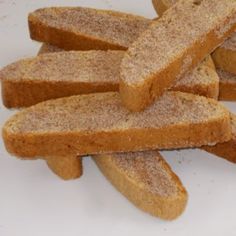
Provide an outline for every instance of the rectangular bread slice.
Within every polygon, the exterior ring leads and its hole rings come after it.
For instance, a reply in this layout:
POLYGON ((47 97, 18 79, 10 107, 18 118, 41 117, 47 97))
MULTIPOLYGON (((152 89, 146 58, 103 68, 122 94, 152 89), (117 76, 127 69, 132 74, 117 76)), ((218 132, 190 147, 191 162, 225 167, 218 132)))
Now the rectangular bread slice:
POLYGON ((219 100, 228 101, 236 101, 236 74, 232 74, 218 69, 217 72, 219 76, 220 80, 220 87, 219 100))
POLYGON ((165 161, 158 151, 147 151, 145 152, 141 152, 117 154, 104 154, 92 157, 104 176, 114 185, 114 187, 118 190, 135 205, 146 212, 163 219, 170 220, 177 218, 184 210, 186 206, 188 197, 185 189, 178 177, 173 172, 170 167, 165 161))
MULTIPOLYGON (((214 61, 217 67, 225 71, 236 74, 236 33, 234 33, 234 34, 215 50, 212 55, 214 61)), ((176 0, 152 0, 153 4, 154 7, 159 16, 160 16, 169 8, 175 3, 178 1, 176 0)))
POLYGON ((159 20, 153 22, 149 27, 129 48, 125 54, 121 64, 121 76, 120 91, 123 103, 126 107, 132 111, 139 111, 144 109, 153 102, 154 99, 160 97, 164 91, 173 85, 173 83, 190 71, 201 61, 230 36, 236 29, 236 0, 180 0, 166 11, 159 20))
MULTIPOLYGON (((101 92, 118 91, 120 78, 120 64, 124 54, 124 51, 72 51, 68 52, 64 52, 50 53, 33 58, 20 60, 6 67, 0 71, 0 79, 2 86, 2 96, 4 105, 9 108, 16 107, 27 107, 46 100, 75 95, 101 92)), ((204 96, 217 99, 219 92, 219 79, 217 73, 204 61, 194 72, 179 80, 176 85, 171 88, 171 90, 193 93, 204 96)))
POLYGON ((231 162, 236 163, 236 115, 232 114, 231 115, 231 121, 232 133, 232 137, 230 141, 224 143, 220 143, 214 146, 206 146, 202 148, 207 151, 225 159, 231 162))
POLYGON ((190 94, 178 92, 167 92, 157 101, 150 107, 144 111, 139 113, 132 113, 122 106, 121 100, 119 94, 115 92, 103 93, 76 96, 46 101, 25 109, 19 112, 7 121, 3 128, 3 136, 6 148, 9 152, 21 157, 32 157, 39 156, 43 157, 52 156, 81 156, 89 154, 95 154, 117 152, 140 151, 155 149, 171 149, 193 147, 199 147, 203 145, 213 145, 219 142, 225 142, 230 140, 231 136, 230 118, 229 113, 226 108, 215 100, 190 94))
POLYGON ((52 7, 50 8, 45 8, 39 9, 29 14, 28 20, 30 33, 31 38, 38 41, 49 43, 64 49, 71 50, 85 50, 96 49, 105 50, 109 49, 126 50, 133 41, 148 27, 151 22, 151 20, 138 16, 113 11, 92 9, 93 8, 73 7, 52 7))

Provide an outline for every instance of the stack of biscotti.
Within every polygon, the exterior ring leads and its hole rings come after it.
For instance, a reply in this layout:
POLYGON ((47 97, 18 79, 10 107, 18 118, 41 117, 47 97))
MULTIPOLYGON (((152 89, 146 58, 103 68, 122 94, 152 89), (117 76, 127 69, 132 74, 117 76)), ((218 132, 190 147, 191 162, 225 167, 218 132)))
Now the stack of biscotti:
MULTIPOLYGON (((235 80, 236 74, 236 33, 233 34, 233 35, 222 44, 212 53, 212 57, 217 68, 217 72, 219 76, 220 80, 220 87, 219 100, 234 101, 236 101, 236 78, 235 80)), ((176 0, 152 0, 153 4, 154 7, 159 16, 160 16, 169 8, 178 1, 176 0)))
POLYGON ((36 57, 17 61, 3 68, 0 73, 3 101, 6 107, 13 108, 27 107, 8 120, 3 129, 3 136, 6 148, 11 153, 23 159, 35 159, 39 157, 46 160, 50 168, 63 179, 78 178, 82 173, 82 156, 91 155, 100 169, 116 188, 137 206, 147 212, 164 219, 174 219, 182 213, 187 203, 187 192, 180 181, 157 150, 200 147, 235 163, 234 145, 235 141, 235 117, 221 104, 217 101, 219 93, 219 78, 210 54, 236 31, 236 3, 232 0, 190 0, 180 0, 159 19, 152 20, 124 13, 86 8, 51 8, 39 9, 29 15, 29 25, 31 38, 45 43, 36 57))

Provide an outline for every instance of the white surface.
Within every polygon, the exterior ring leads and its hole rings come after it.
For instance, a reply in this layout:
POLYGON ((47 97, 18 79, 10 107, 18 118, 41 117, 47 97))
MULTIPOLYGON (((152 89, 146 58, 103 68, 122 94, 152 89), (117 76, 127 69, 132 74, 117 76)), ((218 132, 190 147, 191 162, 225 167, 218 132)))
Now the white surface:
MULTIPOLYGON (((111 186, 100 173, 93 162, 88 157, 84 162, 84 174, 81 179, 68 182, 61 181, 49 171, 43 161, 20 161, 6 153, 1 139, 0 147, 0 236, 46 236, 105 235, 160 235, 164 236, 169 235, 193 235, 236 236, 235 218, 236 214, 236 165, 230 163, 199 150, 191 150, 162 153, 182 180, 189 193, 189 201, 186 211, 178 220, 171 222, 165 222, 150 216, 137 209, 111 186)), ((35 55, 39 47, 37 43, 31 41, 28 36, 27 19, 28 12, 40 7, 52 5, 77 5, 120 10, 140 14, 151 18, 156 16, 150 1, 144 0, 115 0, 111 1, 93 0, 76 1, 68 0, 61 1, 45 0, 36 1, 32 0, 0 0, 0 67, 12 62, 22 57, 35 55)), ((0 104, 0 126, 14 111, 8 111, 0 104)), ((232 103, 226 104, 236 113, 236 105, 232 103)))

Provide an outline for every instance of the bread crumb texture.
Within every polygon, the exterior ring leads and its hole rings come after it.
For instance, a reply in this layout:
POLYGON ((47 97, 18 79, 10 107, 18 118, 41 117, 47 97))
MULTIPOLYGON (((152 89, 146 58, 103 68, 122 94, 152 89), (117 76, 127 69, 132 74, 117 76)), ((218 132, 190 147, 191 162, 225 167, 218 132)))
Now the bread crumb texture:
POLYGON ((76 34, 85 35, 89 35, 94 38, 100 39, 109 43, 115 44, 127 47, 149 26, 151 20, 141 17, 123 13, 116 12, 114 11, 98 10, 90 8, 72 7, 53 7, 49 8, 45 8, 37 10, 30 14, 35 18, 41 22, 51 27, 63 30, 72 32, 76 34))
POLYGON ((222 117, 222 113, 226 115, 226 109, 216 101, 199 96, 177 92, 167 92, 157 101, 145 111, 138 113, 133 113, 122 106, 119 93, 113 92, 105 93, 85 95, 75 96, 48 101, 44 102, 21 111, 8 121, 5 127, 10 133, 19 132, 25 133, 44 132, 70 132, 83 131, 89 133, 99 131, 119 131, 128 129, 151 128, 157 128, 172 125, 185 124, 195 124, 215 119, 222 117))

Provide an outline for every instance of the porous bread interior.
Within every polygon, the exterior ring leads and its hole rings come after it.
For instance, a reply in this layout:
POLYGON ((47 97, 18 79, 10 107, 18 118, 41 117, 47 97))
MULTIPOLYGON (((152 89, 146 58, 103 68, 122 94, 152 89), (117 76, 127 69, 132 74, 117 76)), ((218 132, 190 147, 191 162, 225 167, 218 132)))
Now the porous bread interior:
POLYGON ((122 46, 127 47, 149 26, 151 20, 142 17, 129 14, 121 13, 113 11, 99 10, 94 9, 90 8, 74 7, 53 7, 49 8, 45 8, 37 10, 30 15, 31 19, 33 17, 43 23, 52 27, 72 32, 76 34, 89 35, 93 38, 104 40, 110 43, 122 46))
POLYGON ((63 52, 51 53, 43 54, 34 58, 21 60, 6 67, 0 72, 0 77, 5 80, 16 81, 33 81, 31 82, 43 81, 58 82, 63 81, 74 82, 78 81, 83 82, 94 82, 92 83, 100 82, 119 83, 119 70, 121 61, 123 57, 124 53, 123 51, 72 51, 68 52, 63 52))
POLYGON ((144 189, 153 194, 156 194, 163 197, 168 197, 175 196, 178 191, 178 186, 176 183, 175 179, 173 180, 172 172, 166 169, 166 166, 163 166, 163 159, 158 151, 147 151, 145 152, 138 152, 120 153, 108 154, 103 157, 105 158, 109 158, 112 163, 118 168, 120 172, 123 172, 130 178, 134 181, 140 184, 144 189))
MULTIPOLYGON (((124 80, 126 84, 136 86, 140 85, 148 78, 152 77, 155 72, 160 70, 173 63, 180 52, 182 52, 196 42, 196 39, 203 39, 210 30, 215 28, 216 29, 215 33, 220 37, 224 34, 225 28, 219 27, 219 20, 224 18, 226 19, 231 12, 233 7, 236 7, 236 2, 232 0, 222 1, 210 0, 202 0, 200 4, 196 4, 194 0, 189 1, 181 0, 168 10, 165 13, 159 20, 152 23, 148 30, 147 30, 132 44, 123 60, 121 70, 122 80, 124 80)), ((184 73, 190 66, 192 62, 192 56, 188 55, 183 63, 182 71, 180 71, 180 75, 184 73)), ((236 16, 235 19, 230 23, 234 24, 236 20, 236 16)))
POLYGON ((8 121, 5 127, 9 133, 30 132, 28 133, 43 132, 47 133, 60 131, 60 132, 81 131, 85 132, 108 131, 118 131, 135 128, 159 128, 175 124, 195 124, 222 117, 222 114, 226 114, 226 109, 216 101, 199 96, 178 92, 167 92, 157 101, 145 111, 138 113, 132 113, 122 106, 119 93, 113 92, 104 93, 84 95, 68 97, 44 102, 21 111, 8 121))

